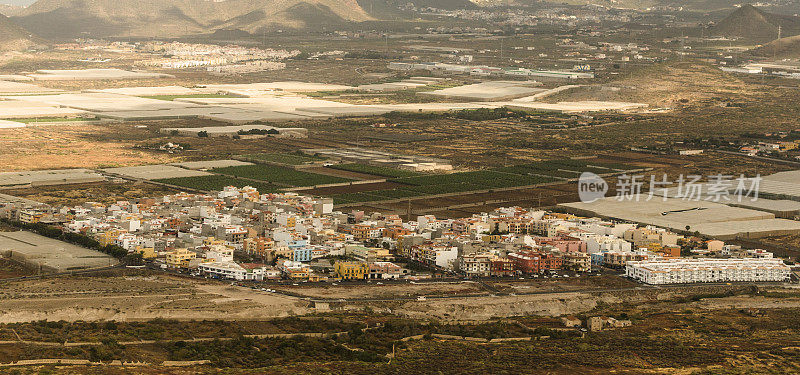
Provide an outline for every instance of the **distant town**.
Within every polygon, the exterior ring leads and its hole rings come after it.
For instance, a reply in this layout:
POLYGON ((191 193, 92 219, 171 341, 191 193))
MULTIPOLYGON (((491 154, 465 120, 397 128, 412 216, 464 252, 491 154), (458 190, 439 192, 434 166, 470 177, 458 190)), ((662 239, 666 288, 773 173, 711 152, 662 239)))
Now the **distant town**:
MULTIPOLYGON (((161 197, 119 202, 109 205, 90 202, 75 207, 31 208, 16 204, 5 204, 0 214, 9 223, 54 225, 65 231, 91 238, 104 248, 111 245, 125 250, 124 257, 129 265, 145 264, 166 270, 189 273, 194 276, 242 281, 288 280, 306 282, 364 280, 420 279, 450 277, 577 277, 606 268, 624 270, 624 275, 648 284, 719 282, 782 282, 790 280, 790 268, 768 251, 745 249, 719 241, 682 236, 664 229, 576 216, 569 214, 509 207, 460 219, 438 219, 432 215, 419 216, 414 220, 403 220, 400 216, 375 213, 334 211, 333 201, 291 193, 260 193, 252 187, 237 188, 231 186, 213 195, 183 193, 161 197)), ((37 265, 37 258, 23 252, 6 249, 7 255, 37 265)), ((78 267, 65 264, 49 271, 67 271, 78 267)))

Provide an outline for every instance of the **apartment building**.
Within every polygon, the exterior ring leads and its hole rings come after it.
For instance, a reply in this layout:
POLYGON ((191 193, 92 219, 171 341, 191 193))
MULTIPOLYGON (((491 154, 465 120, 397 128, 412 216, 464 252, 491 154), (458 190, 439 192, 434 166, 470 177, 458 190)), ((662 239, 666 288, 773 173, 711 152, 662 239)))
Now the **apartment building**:
POLYGON ((195 259, 197 255, 196 253, 185 248, 181 248, 165 253, 165 262, 168 267, 179 268, 186 268, 191 260, 195 259))
POLYGON ((629 261, 640 261, 648 259, 648 254, 641 252, 605 252, 603 259, 603 265, 613 268, 624 268, 629 261))
POLYGON ((389 262, 373 262, 368 264, 369 270, 368 279, 398 279, 404 274, 404 270, 399 266, 393 263, 389 262))
POLYGON ((527 250, 520 251, 508 254, 508 258, 513 264, 515 270, 525 274, 536 274, 547 271, 554 270, 560 270, 563 266, 563 257, 550 253, 545 253, 527 250))
POLYGON ((366 279, 369 275, 370 271, 368 264, 363 262, 336 262, 334 266, 334 270, 336 277, 345 280, 362 280, 366 279))
POLYGON ((648 284, 656 285, 686 283, 735 282, 780 282, 787 281, 790 276, 790 269, 781 259, 761 258, 727 259, 705 258, 682 258, 678 259, 647 261, 630 261, 626 267, 626 276, 648 284))
POLYGON ((260 257, 266 259, 269 263, 273 258, 273 252, 275 244, 274 240, 264 237, 257 237, 255 238, 246 238, 243 243, 243 250, 248 254, 260 257))
POLYGON ((572 252, 563 255, 563 268, 576 272, 587 272, 591 271, 592 263, 589 254, 576 252, 572 252))
POLYGON ((515 275, 514 263, 510 260, 506 258, 495 257, 491 262, 490 276, 497 277, 507 277, 515 275))
POLYGON ((492 263, 492 256, 487 254, 481 254, 479 255, 472 255, 462 256, 459 263, 459 269, 468 277, 487 277, 491 275, 492 263))

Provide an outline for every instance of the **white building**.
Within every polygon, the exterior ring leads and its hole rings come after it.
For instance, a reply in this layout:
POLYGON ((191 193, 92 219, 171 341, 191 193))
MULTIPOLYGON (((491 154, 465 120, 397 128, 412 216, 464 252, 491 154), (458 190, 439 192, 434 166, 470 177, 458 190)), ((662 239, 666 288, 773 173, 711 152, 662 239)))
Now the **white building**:
POLYGON ((631 261, 626 264, 626 275, 647 284, 667 284, 690 283, 723 282, 782 282, 788 280, 790 276, 790 268, 779 259, 759 258, 719 259, 705 258, 695 259, 679 258, 681 259, 661 260, 631 261))
POLYGON ((232 261, 224 261, 222 262, 217 262, 201 263, 198 268, 204 274, 222 279, 245 280, 263 280, 266 273, 266 267, 261 268, 247 269, 232 261))

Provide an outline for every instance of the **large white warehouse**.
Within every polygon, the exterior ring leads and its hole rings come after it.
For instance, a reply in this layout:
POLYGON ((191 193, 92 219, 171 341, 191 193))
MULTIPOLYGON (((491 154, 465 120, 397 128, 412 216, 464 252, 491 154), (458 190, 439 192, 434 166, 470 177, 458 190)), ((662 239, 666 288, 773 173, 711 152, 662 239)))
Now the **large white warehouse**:
POLYGON ((708 258, 695 259, 681 258, 683 259, 631 261, 626 264, 626 275, 644 283, 657 285, 666 284, 691 283, 726 282, 780 282, 788 280, 790 276, 790 268, 784 264, 782 260, 773 258, 712 259, 708 258))

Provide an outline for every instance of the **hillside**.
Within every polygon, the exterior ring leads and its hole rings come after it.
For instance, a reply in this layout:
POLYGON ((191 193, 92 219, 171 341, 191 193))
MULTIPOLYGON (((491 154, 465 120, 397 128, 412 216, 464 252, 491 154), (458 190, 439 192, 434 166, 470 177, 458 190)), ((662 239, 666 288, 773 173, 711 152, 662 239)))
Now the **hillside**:
POLYGON ((252 33, 270 29, 318 27, 345 22, 359 22, 375 19, 359 5, 358 0, 146 0, 128 1, 106 0, 40 0, 21 12, 15 19, 19 24, 40 35, 52 38, 69 38, 83 35, 98 36, 123 36, 170 37, 212 32, 218 29, 236 29, 252 33))
POLYGON ((475 9, 479 7, 476 4, 469 0, 411 0, 409 1, 394 1, 397 3, 410 3, 414 4, 418 8, 436 8, 449 10, 468 9, 475 9))
POLYGON ((6 16, 0 15, 0 51, 18 50, 27 48, 37 43, 34 37, 31 36, 30 33, 14 23, 9 19, 6 16))
POLYGON ((768 42, 777 38, 779 25, 781 29, 782 36, 790 36, 800 34, 800 17, 774 14, 768 13, 747 4, 736 10, 715 25, 710 30, 712 34, 730 37, 737 37, 752 41, 761 43, 768 42))
POLYGON ((775 57, 779 59, 790 58, 800 58, 800 35, 793 36, 775 40, 754 50, 753 54, 758 56, 771 57, 775 57))
POLYGON ((0 15, 3 15, 10 16, 19 11, 23 8, 18 6, 7 4, 0 4, 0 15))

